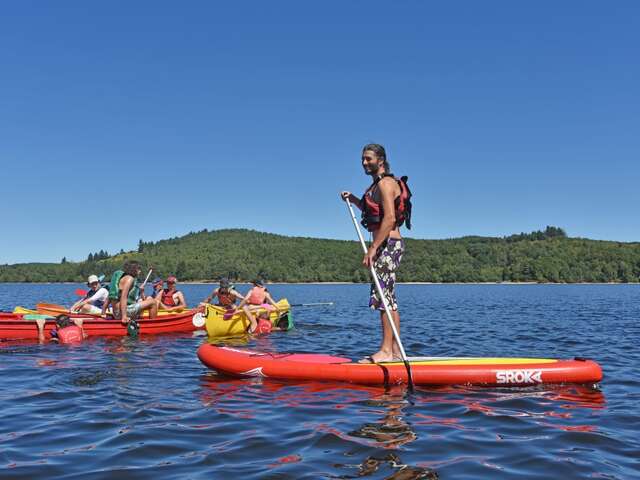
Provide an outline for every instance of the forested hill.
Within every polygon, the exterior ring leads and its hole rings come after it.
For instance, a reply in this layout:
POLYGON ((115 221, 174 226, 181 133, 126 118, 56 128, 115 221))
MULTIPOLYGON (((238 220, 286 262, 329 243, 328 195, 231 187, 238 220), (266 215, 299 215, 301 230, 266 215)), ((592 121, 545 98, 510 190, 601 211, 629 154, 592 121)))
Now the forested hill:
MULTIPOLYGON (((89 274, 110 274, 128 259, 140 260, 146 269, 151 265, 159 276, 175 274, 180 281, 199 280, 215 280, 225 276, 237 281, 244 281, 259 277, 275 282, 313 282, 332 281, 361 282, 368 281, 368 272, 360 264, 362 256, 359 244, 353 241, 345 241, 285 236, 235 229, 190 233, 184 236, 156 242, 140 242, 137 251, 120 253, 112 256, 103 251, 90 255, 84 262, 36 263, 0 266, 0 282, 43 282, 84 281, 89 274)), ((399 274, 399 281, 442 282, 638 282, 640 275, 640 243, 627 243, 568 238, 562 229, 548 226, 546 230, 500 238, 484 237, 469 237, 441 240, 406 239, 406 252, 399 274)))

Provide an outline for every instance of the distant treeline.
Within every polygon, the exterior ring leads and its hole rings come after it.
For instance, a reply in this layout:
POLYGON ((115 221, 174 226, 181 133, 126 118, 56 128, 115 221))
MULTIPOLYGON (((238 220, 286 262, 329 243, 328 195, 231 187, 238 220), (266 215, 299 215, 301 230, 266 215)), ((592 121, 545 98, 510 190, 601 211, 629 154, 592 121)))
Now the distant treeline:
MULTIPOLYGON (((357 242, 275 235, 248 230, 234 229, 191 233, 184 236, 156 242, 140 241, 136 252, 124 252, 111 256, 103 250, 90 254, 85 262, 72 262, 62 259, 61 263, 33 263, 0 266, 0 282, 41 282, 84 281, 89 274, 110 274, 128 259, 139 260, 145 268, 153 266, 156 274, 163 277, 173 273, 181 281, 227 278, 237 281, 246 281, 258 277, 275 282, 318 282, 329 281, 368 282, 368 271, 361 266, 361 247, 357 242)), ((440 282, 638 282, 640 277, 640 243, 627 243, 569 238, 561 228, 547 226, 546 230, 500 238, 474 236, 442 240, 428 240, 406 239, 406 253, 399 272, 399 281, 440 282)))

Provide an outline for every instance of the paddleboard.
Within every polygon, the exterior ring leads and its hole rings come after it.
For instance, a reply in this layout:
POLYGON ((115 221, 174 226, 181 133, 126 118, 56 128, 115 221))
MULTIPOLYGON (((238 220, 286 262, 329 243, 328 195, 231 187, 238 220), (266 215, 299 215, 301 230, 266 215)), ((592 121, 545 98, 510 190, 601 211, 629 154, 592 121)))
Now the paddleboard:
MULTIPOLYGON (((264 352, 205 344, 198 349, 197 356, 206 366, 223 374, 241 377, 262 377, 287 380, 314 380, 347 382, 360 384, 383 385, 407 383, 407 372, 403 362, 393 362, 360 364, 347 357, 320 354, 264 352)), ((602 378, 602 369, 595 361, 579 358, 565 360, 541 358, 435 357, 409 357, 414 385, 473 385, 496 386, 526 386, 542 384, 597 384, 602 378)))

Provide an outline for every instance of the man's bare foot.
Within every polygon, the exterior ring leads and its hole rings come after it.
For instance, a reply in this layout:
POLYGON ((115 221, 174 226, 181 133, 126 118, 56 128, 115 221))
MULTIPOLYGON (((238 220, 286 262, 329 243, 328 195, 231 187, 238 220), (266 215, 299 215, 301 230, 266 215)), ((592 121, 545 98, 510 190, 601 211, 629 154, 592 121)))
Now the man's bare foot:
POLYGON ((370 356, 365 357, 361 360, 357 363, 381 363, 394 361, 394 357, 390 353, 379 351, 374 354, 370 356))

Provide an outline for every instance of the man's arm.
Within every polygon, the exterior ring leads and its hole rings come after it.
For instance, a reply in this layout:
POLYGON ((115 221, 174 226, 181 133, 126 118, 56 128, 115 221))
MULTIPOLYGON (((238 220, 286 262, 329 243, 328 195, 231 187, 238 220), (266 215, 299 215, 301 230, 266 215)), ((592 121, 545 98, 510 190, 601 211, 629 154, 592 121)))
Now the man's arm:
POLYGON ((234 289, 231 290, 231 291, 233 295, 234 295, 236 299, 238 299, 242 301, 244 298, 241 294, 234 289))
POLYGON ((211 303, 211 300, 217 296, 218 292, 218 288, 216 288, 202 303, 207 303, 207 304, 211 303))
POLYGON ((242 299, 240 303, 237 308, 240 309, 247 303, 251 294, 251 289, 242 299))
POLYGON ((174 306, 174 310, 181 309, 186 309, 187 307, 186 301, 184 295, 180 290, 178 293, 177 291, 178 304, 174 306))

